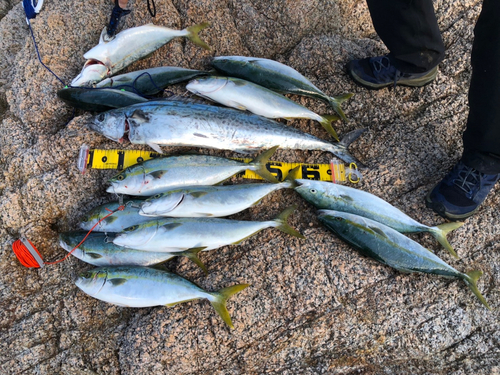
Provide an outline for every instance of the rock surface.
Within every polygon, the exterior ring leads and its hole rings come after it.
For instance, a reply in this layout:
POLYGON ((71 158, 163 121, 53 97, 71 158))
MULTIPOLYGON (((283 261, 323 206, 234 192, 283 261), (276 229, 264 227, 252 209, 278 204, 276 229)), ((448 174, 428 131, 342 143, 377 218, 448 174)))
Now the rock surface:
MULTIPOLYGON (((301 374, 498 374, 500 370, 499 283, 500 275, 500 186, 489 196, 481 211, 448 237, 462 259, 454 261, 429 235, 412 236, 459 270, 483 270, 479 288, 494 310, 487 311, 462 282, 424 275, 403 274, 364 257, 323 228, 315 217, 315 210, 292 191, 280 191, 265 199, 262 204, 236 216, 242 219, 270 219, 292 203, 300 206, 290 223, 308 238, 300 241, 270 228, 240 244, 201 255, 211 273, 206 277, 186 259, 170 261, 168 268, 212 291, 242 281, 253 285, 228 302, 235 329, 227 329, 207 301, 193 301, 171 308, 132 309, 113 306, 86 296, 73 283, 79 272, 92 268, 75 258, 41 269, 25 269, 12 254, 11 244, 23 234, 36 245, 46 260, 61 259, 66 253, 58 246, 57 233, 75 229, 81 217, 91 208, 113 198, 105 192, 107 178, 116 172, 92 170, 82 176, 75 165, 80 146, 85 142, 93 148, 117 148, 115 144, 85 128, 90 115, 68 108, 55 94, 63 85, 38 62, 21 3, 2 0, 0 4, 0 373, 4 374, 161 374, 254 374, 258 373, 301 374)), ((174 40, 151 56, 128 67, 128 71, 164 65, 208 70, 210 56, 243 55, 270 58, 294 67, 328 94, 356 93, 344 107, 350 122, 335 124, 340 135, 360 127, 369 128, 351 148, 353 155, 371 166, 359 187, 379 196, 427 225, 444 222, 424 205, 424 196, 460 158, 467 113, 467 94, 474 23, 480 11, 481 1, 436 0, 435 6, 447 51, 435 83, 418 89, 400 87, 373 92, 362 89, 352 83, 342 68, 348 60, 387 52, 373 29, 365 2, 354 0, 239 1, 205 0, 156 0, 157 16, 151 20, 145 2, 129 1, 133 13, 125 18, 124 28, 152 22, 178 29, 207 20, 212 26, 201 34, 213 49, 206 52, 183 40, 174 40)), ((74 2, 56 0, 46 3, 40 15, 31 23, 43 61, 66 83, 76 76, 84 63, 83 54, 95 44, 112 8, 109 1, 97 0, 74 2)), ((331 157, 328 153, 278 151, 276 161, 327 163, 331 157)), ((328 140, 322 129, 309 121, 293 121, 291 125, 328 140)), ((332 113, 330 108, 314 99, 292 98, 320 113, 332 113)), ((197 149, 192 151, 230 156, 235 154, 197 149)), ((182 95, 186 89, 180 84, 171 90, 182 95)))

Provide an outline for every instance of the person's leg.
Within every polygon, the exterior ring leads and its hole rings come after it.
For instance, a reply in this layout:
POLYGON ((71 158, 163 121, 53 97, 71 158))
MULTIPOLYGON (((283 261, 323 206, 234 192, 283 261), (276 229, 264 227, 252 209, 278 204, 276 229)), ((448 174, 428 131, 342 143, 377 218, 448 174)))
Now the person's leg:
POLYGON ((355 82, 368 88, 377 89, 398 83, 402 85, 415 86, 422 86, 430 82, 435 78, 437 71, 437 66, 443 59, 445 50, 434 11, 432 0, 367 0, 374 27, 380 37, 390 51, 389 55, 351 61, 347 66, 347 70, 355 82))
POLYGON ((484 0, 482 11, 476 25, 471 61, 472 65, 472 76, 469 91, 469 115, 466 130, 463 135, 464 151, 461 160, 445 178, 431 191, 427 197, 428 206, 443 216, 453 219, 463 219, 475 213, 488 194, 500 177, 500 21, 500 2, 496 0, 484 0))
POLYGON ((127 6, 128 0, 112 0, 115 4, 110 17, 110 20, 107 26, 107 30, 106 37, 107 35, 107 40, 111 40, 114 36, 116 32, 121 17, 130 13, 130 10, 124 8, 127 6))

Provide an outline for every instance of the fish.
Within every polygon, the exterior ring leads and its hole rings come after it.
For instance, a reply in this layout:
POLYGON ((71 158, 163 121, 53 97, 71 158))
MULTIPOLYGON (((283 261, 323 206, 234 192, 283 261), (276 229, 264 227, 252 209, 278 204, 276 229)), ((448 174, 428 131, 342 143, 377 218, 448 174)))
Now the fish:
POLYGON ((148 99, 134 93, 130 92, 113 89, 100 89, 76 87, 65 87, 57 92, 57 96, 67 104, 75 108, 88 111, 101 112, 116 108, 124 107, 135 104, 148 102, 148 99))
POLYGON ((73 251, 72 255, 85 262, 97 266, 150 266, 160 264, 178 256, 185 256, 196 264, 207 274, 208 270, 198 257, 198 253, 204 248, 191 249, 181 252, 172 253, 143 251, 121 247, 114 244, 112 240, 114 233, 109 233, 78 231, 59 233, 59 243, 62 248, 70 252, 79 244, 81 245, 73 251))
POLYGON ((343 120, 348 121, 341 107, 341 103, 353 96, 353 92, 339 96, 331 97, 324 93, 305 77, 294 69, 286 65, 273 60, 262 58, 238 56, 220 56, 213 58, 211 63, 214 68, 225 75, 250 81, 274 91, 281 93, 286 93, 300 95, 319 99, 330 104, 343 120))
POLYGON ((153 196, 145 200, 141 205, 139 212, 140 215, 154 217, 158 216, 177 217, 219 217, 228 216, 237 213, 257 204, 266 196, 275 191, 287 188, 292 188, 296 185, 292 178, 298 173, 300 166, 291 170, 284 182, 274 184, 264 183, 241 184, 235 185, 213 186, 194 186, 170 190, 153 196))
POLYGON ((363 165, 348 153, 347 147, 366 129, 357 129, 345 135, 340 143, 332 143, 320 139, 294 128, 267 118, 233 109, 177 100, 162 100, 145 103, 107 111, 95 116, 88 125, 91 129, 117 142, 123 142, 127 140, 134 144, 146 144, 158 152, 163 152, 158 145, 179 146, 192 146, 234 151, 241 153, 253 152, 279 145, 283 149, 316 150, 331 152, 348 163, 354 162, 359 166, 363 165))
POLYGON ((339 141, 338 135, 332 126, 332 122, 338 120, 338 116, 322 116, 291 100, 280 94, 261 86, 242 79, 227 77, 210 76, 206 77, 201 77, 190 81, 186 87, 189 91, 197 95, 227 106, 241 110, 247 110, 255 114, 269 118, 275 119, 279 118, 290 119, 298 118, 307 119, 318 121, 329 134, 339 141))
POLYGON ((199 76, 209 74, 209 72, 198 70, 169 66, 158 67, 135 71, 107 78, 96 84, 96 88, 113 88, 133 92, 145 96, 154 95, 162 91, 168 86, 192 79, 199 76))
POLYGON ((143 58, 149 55, 167 43, 174 38, 181 37, 186 37, 195 44, 205 49, 210 50, 209 46, 199 38, 198 33, 210 25, 207 23, 203 23, 181 30, 177 30, 157 25, 149 24, 124 30, 119 33, 110 41, 105 41, 106 29, 101 33, 99 44, 84 54, 84 58, 87 60, 80 74, 72 81, 71 86, 91 86, 118 72, 134 62, 143 58))
POLYGON ((463 223, 459 222, 445 223, 440 225, 429 227, 415 220, 384 200, 370 193, 357 189, 337 184, 327 182, 299 179, 295 181, 298 185, 295 189, 304 199, 319 209, 327 209, 351 213, 371 219, 386 225, 402 233, 411 233, 428 232, 452 255, 458 259, 458 255, 452 247, 446 238, 447 234, 463 225, 463 223))
POLYGON ((149 221, 149 218, 139 215, 140 204, 144 201, 136 198, 131 200, 125 200, 122 204, 126 207, 122 210, 118 210, 102 221, 102 219, 120 207, 120 203, 116 201, 103 204, 94 208, 87 213, 82 220, 79 225, 82 230, 90 231, 92 229, 97 232, 120 232, 126 228, 131 226, 149 221), (97 223, 98 225, 94 228, 97 223))
MULTIPOLYGON (((197 185, 213 185, 224 181, 236 174, 247 170, 251 170, 270 182, 279 182, 267 169, 266 164, 279 146, 276 146, 259 155, 251 162, 245 163, 221 157, 204 155, 186 155, 155 158, 130 166, 109 180, 110 185, 106 191, 110 193, 140 196, 152 196, 163 192, 169 189, 197 185)), ((141 217, 146 220, 144 216, 136 215, 141 217)))
POLYGON ((144 307, 163 306, 171 307, 177 304, 202 298, 208 299, 221 318, 230 328, 234 328, 232 321, 226 306, 226 302, 230 297, 247 288, 250 284, 239 284, 212 292, 208 292, 178 275, 166 271, 153 268, 134 266, 123 266, 119 267, 100 267, 81 273, 75 283, 78 288, 91 297, 119 306, 140 308, 144 307))
POLYGON ((287 220, 296 207, 292 206, 286 209, 273 220, 265 221, 245 221, 215 218, 163 218, 127 228, 113 239, 113 243, 117 245, 147 251, 160 251, 171 252, 184 251, 191 248, 205 247, 204 251, 212 250, 226 245, 239 244, 247 238, 267 228, 277 228, 283 232, 299 238, 305 238, 301 234, 287 224, 287 220))
POLYGON ((481 270, 464 273, 460 272, 442 260, 426 248, 395 230, 385 225, 364 217, 344 212, 329 210, 319 210, 318 219, 330 230, 336 233, 339 237, 359 250, 364 255, 372 258, 401 272, 410 273, 415 272, 433 274, 451 278, 462 279, 484 306, 491 310, 486 300, 480 292, 477 286, 477 281, 482 274, 481 270))

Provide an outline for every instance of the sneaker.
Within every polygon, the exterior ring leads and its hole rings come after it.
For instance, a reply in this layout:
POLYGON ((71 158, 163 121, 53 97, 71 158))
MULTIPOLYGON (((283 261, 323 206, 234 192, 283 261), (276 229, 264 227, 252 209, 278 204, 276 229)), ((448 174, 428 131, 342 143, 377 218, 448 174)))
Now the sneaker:
POLYGON ((437 66, 429 71, 422 73, 404 73, 399 71, 391 62, 388 56, 379 56, 375 57, 349 61, 347 65, 347 72, 356 83, 369 89, 380 89, 392 85, 396 86, 397 84, 405 86, 419 87, 427 84, 433 81, 437 74, 437 66))
POLYGON ((428 194, 426 197, 426 203, 427 207, 432 209, 440 215, 451 220, 459 220, 464 219, 476 213, 479 207, 495 184, 500 179, 500 174, 496 174, 490 175, 482 173, 473 168, 467 166, 460 161, 428 194))
POLYGON ((118 27, 119 22, 122 16, 129 14, 132 11, 128 9, 123 9, 119 7, 117 0, 112 11, 109 23, 107 27, 107 29, 106 36, 108 41, 112 39, 114 36, 118 27))

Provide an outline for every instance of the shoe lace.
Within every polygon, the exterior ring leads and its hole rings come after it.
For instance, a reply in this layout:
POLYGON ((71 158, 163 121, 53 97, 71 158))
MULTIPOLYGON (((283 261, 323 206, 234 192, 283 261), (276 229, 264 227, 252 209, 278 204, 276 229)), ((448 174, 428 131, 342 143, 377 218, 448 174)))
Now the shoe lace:
POLYGON ((475 188, 479 186, 481 182, 482 174, 474 168, 463 165, 463 167, 458 173, 457 178, 454 179, 453 182, 456 186, 467 194, 472 194, 475 188))
POLYGON ((372 59, 371 63, 372 63, 373 70, 376 75, 381 74, 389 74, 393 73, 394 75, 394 89, 396 86, 398 81, 401 77, 401 72, 393 66, 391 64, 390 59, 386 56, 380 56, 382 57, 372 59), (393 68, 394 72, 391 72, 391 68, 393 68))

